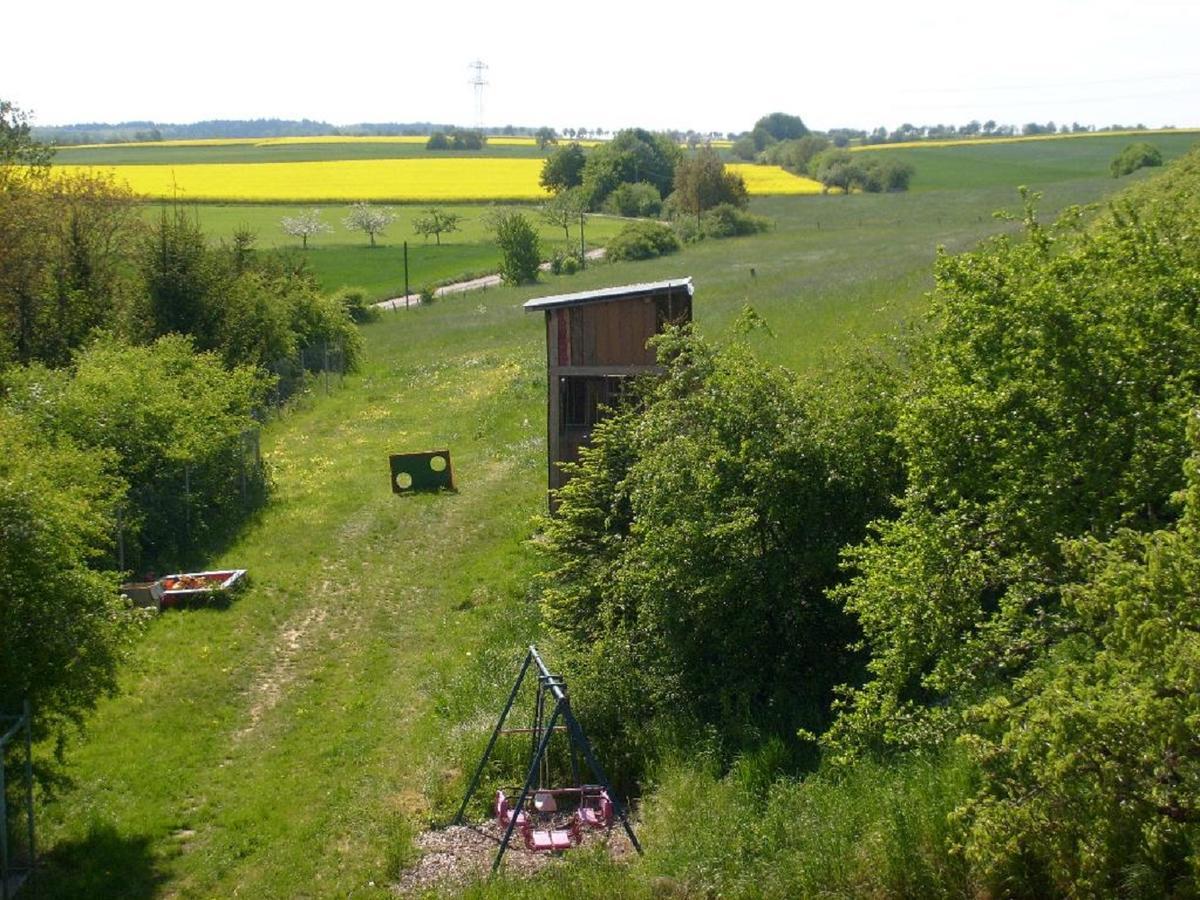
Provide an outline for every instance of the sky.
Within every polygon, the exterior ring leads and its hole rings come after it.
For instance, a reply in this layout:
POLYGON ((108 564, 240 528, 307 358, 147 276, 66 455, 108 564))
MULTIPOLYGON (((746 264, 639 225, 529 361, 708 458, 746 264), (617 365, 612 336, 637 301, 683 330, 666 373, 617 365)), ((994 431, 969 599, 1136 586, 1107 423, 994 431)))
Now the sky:
POLYGON ((0 54, 0 96, 33 114, 36 125, 139 120, 180 123, 216 118, 310 118, 337 124, 421 121, 499 127, 505 124, 614 130, 634 125, 655 129, 741 132, 769 111, 794 113, 815 129, 987 121, 1200 126, 1200 1, 1188 0, 1008 0, 1004 3, 937 0, 730 4, 603 2, 349 0, 339 3, 209 0, 204 3, 60 0, 49 7, 12 3, 3 15, 5 37, 0 54), (471 61, 485 61, 482 122, 477 122, 471 61))

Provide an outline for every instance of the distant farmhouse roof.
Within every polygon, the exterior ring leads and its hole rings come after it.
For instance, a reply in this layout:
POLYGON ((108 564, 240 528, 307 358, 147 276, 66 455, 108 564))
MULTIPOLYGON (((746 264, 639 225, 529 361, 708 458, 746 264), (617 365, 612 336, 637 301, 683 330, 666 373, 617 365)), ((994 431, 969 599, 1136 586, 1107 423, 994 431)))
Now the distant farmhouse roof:
POLYGON ((629 299, 672 292, 685 286, 690 297, 694 292, 691 276, 684 278, 619 286, 569 294, 563 294, 529 300, 522 307, 528 311, 538 311, 622 299, 629 299))

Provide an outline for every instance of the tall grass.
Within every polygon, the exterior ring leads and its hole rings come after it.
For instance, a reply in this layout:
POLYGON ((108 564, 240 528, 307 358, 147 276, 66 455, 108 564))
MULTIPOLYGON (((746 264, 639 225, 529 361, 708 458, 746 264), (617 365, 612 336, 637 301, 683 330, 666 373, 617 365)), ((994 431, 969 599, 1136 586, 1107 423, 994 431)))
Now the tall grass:
POLYGON ((972 791, 974 771, 958 754, 910 760, 898 766, 864 762, 845 772, 798 778, 778 775, 773 772, 775 749, 744 759, 722 778, 700 766, 670 766, 643 806, 639 836, 646 849, 645 857, 620 863, 600 854, 581 854, 529 880, 512 875, 472 887, 467 897, 649 896, 749 898, 846 897, 950 898, 978 896, 983 890, 956 849, 956 836, 951 813, 972 791))

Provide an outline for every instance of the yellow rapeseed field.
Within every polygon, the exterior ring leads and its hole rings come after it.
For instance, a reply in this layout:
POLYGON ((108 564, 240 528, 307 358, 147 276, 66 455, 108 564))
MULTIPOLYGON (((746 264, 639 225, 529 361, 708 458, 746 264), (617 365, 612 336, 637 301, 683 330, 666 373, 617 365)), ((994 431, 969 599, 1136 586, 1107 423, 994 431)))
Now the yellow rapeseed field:
POLYGON ((791 174, 781 167, 746 163, 726 163, 726 169, 742 176, 745 182, 750 195, 782 195, 819 194, 824 189, 820 182, 791 174))
POLYGON ((538 200, 548 196, 538 182, 543 162, 536 158, 453 158, 441 159, 409 158, 276 163, 86 166, 57 165, 59 171, 98 170, 127 181, 135 193, 157 198, 174 198, 186 200, 269 201, 377 201, 538 200))
MULTIPOLYGON (((548 195, 538 182, 543 163, 539 158, 470 157, 466 158, 411 158, 272 163, 211 163, 168 165, 55 166, 60 172, 91 171, 105 172, 127 182, 135 193, 154 198, 176 198, 186 201, 285 201, 312 202, 371 200, 397 202, 442 201, 539 200, 548 195)), ((820 183, 795 176, 779 167, 733 163, 728 168, 744 176, 750 195, 821 193, 820 183)))

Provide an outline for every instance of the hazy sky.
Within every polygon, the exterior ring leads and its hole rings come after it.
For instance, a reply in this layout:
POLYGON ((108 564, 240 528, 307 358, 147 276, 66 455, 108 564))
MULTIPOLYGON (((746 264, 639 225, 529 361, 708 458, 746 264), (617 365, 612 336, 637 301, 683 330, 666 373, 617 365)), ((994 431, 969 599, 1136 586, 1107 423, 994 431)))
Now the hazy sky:
POLYGON ((7 6, 0 59, 0 96, 34 113, 37 124, 144 119, 180 123, 210 118, 305 117, 343 124, 366 121, 432 121, 474 124, 475 110, 468 63, 477 58, 487 62, 483 123, 615 129, 626 125, 739 132, 764 113, 779 110, 800 115, 814 128, 963 122, 971 120, 1200 125, 1200 0, 1048 0, 875 2, 672 4, 610 0, 590 3, 408 0, 304 3, 267 0, 213 0, 191 4, 113 0, 65 0, 43 7, 25 2, 7 6))

